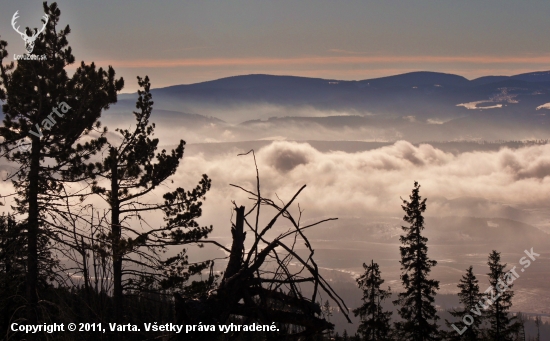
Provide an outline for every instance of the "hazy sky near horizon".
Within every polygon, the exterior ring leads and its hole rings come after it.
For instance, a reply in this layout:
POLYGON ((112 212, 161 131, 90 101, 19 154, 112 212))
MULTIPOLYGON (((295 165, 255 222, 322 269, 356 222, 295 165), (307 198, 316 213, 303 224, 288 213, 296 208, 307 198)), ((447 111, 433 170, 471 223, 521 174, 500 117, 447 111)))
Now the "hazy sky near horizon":
MULTIPOLYGON (((72 30, 69 40, 77 60, 94 61, 100 66, 113 65, 118 74, 127 79, 125 93, 137 89, 135 76, 149 74, 154 87, 200 82, 233 75, 257 73, 295 75, 348 80, 365 79, 421 70, 455 73, 471 78, 487 75, 509 75, 532 71, 550 69, 550 46, 547 34, 550 30, 550 2, 541 0, 519 1, 508 0, 456 1, 439 0, 331 1, 326 0, 278 1, 251 0, 213 1, 159 0, 155 1, 131 0, 84 0, 73 1, 62 0, 57 2, 62 12, 61 25, 69 24, 72 30)), ((11 27, 11 18, 16 10, 20 12, 19 26, 39 27, 43 1, 29 0, 0 0, 0 39, 8 41, 8 52, 21 54, 25 51, 23 41, 11 27)))

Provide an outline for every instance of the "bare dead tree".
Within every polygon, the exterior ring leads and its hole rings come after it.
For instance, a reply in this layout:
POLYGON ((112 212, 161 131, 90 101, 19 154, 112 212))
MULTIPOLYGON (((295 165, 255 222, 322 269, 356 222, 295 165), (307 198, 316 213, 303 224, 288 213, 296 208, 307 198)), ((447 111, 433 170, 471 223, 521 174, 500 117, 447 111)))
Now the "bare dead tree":
POLYGON ((62 268, 67 277, 68 288, 83 286, 87 300, 92 292, 96 294, 112 292, 112 271, 111 260, 109 256, 109 244, 105 241, 108 233, 107 210, 99 211, 91 204, 86 205, 70 203, 67 196, 64 200, 66 206, 62 209, 52 209, 55 214, 49 225, 56 227, 57 234, 52 238, 59 244, 64 245, 58 251, 69 262, 62 268))
POLYGON ((324 319, 318 301, 321 291, 334 301, 349 323, 348 309, 342 299, 322 276, 313 258, 314 250, 304 232, 307 229, 336 218, 325 219, 302 227, 299 221, 303 212, 298 205, 299 214, 298 219, 294 218, 289 209, 306 186, 302 186, 287 203, 276 204, 273 200, 261 196, 259 174, 254 153, 250 151, 247 155, 252 153, 256 167, 256 193, 236 185, 231 185, 246 192, 254 202, 253 206, 247 213, 244 206, 238 206, 234 203, 237 218, 231 229, 232 237, 232 244, 227 265, 221 281, 217 287, 201 297, 185 298, 175 293, 176 305, 176 316, 178 323, 189 325, 197 324, 216 326, 216 331, 179 335, 187 340, 213 340, 221 335, 227 340, 234 340, 240 332, 222 333, 217 326, 229 323, 231 318, 240 317, 241 321, 250 324, 254 322, 264 325, 276 323, 279 328, 284 325, 292 326, 286 334, 277 331, 265 333, 266 340, 303 340, 318 333, 333 329, 334 325, 324 319), (271 240, 267 240, 266 233, 273 230, 280 217, 290 223, 291 228, 271 240), (276 213, 265 226, 260 225, 260 211, 262 207, 273 209, 276 213), (302 241, 308 252, 307 256, 299 255, 295 247, 298 241, 302 241), (252 246, 245 252, 245 242, 248 231, 252 234, 252 246), (305 285, 309 285, 312 291, 311 297, 306 297, 301 288, 305 285))

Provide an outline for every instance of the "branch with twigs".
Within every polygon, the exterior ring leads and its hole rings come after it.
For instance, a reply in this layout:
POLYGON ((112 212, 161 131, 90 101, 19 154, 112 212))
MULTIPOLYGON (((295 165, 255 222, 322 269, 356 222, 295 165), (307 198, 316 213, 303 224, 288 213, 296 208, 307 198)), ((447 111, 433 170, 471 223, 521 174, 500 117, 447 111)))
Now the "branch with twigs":
MULTIPOLYGON (((257 322, 263 324, 279 323, 279 325, 294 326, 293 331, 284 335, 284 339, 297 340, 334 328, 332 324, 324 319, 318 302, 322 292, 334 301, 347 320, 351 323, 345 303, 321 274, 313 256, 314 250, 304 231, 325 222, 338 219, 330 218, 303 226, 300 223, 303 211, 298 204, 299 216, 296 220, 289 210, 306 186, 302 186, 287 203, 277 204, 273 201, 260 195, 260 179, 254 151, 242 155, 253 154, 256 171, 256 193, 237 185, 230 184, 250 195, 250 200, 254 202, 252 209, 246 211, 244 206, 239 206, 233 202, 236 218, 231 228, 232 244, 228 262, 222 280, 216 288, 204 296, 184 298, 176 294, 176 311, 178 322, 190 324, 201 322, 205 324, 224 324, 231 318, 239 318, 246 323, 257 322), (268 232, 273 232, 280 221, 280 217, 291 223, 291 228, 268 241, 268 232), (274 215, 265 225, 261 225, 259 212, 262 206, 276 211, 274 215), (303 241, 308 253, 307 258, 299 255, 295 247, 299 240, 303 241), (314 290, 311 298, 304 297, 302 285, 309 285, 314 290), (252 235, 252 246, 246 250, 245 243, 248 232, 252 235)), ((198 333, 192 336, 194 340, 212 339, 212 333, 198 333)), ((237 337, 238 332, 224 336, 229 340, 237 337)), ((282 335, 266 335, 268 340, 274 338, 281 339, 282 335)))

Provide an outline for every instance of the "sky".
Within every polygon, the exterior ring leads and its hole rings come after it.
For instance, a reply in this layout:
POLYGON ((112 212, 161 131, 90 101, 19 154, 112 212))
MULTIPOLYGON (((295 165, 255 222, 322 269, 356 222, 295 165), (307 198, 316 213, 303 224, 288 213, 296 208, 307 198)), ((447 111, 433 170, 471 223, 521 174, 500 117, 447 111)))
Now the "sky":
MULTIPOLYGON (((72 31, 68 39, 78 61, 95 62, 100 66, 113 65, 118 74, 127 80, 124 92, 133 92, 137 87, 136 76, 149 75, 154 88, 178 84, 188 84, 236 75, 256 73, 313 77, 346 80, 358 80, 423 70, 459 74, 470 79, 486 75, 506 75, 550 69, 550 47, 547 34, 550 30, 550 2, 538 0, 521 1, 503 0, 452 1, 448 0, 392 0, 376 1, 282 0, 272 1, 260 0, 202 1, 168 0, 147 1, 139 0, 63 0, 59 2, 62 26, 69 24, 72 31)), ((43 1, 29 0, 0 0, 0 38, 7 41, 9 53, 24 53, 23 41, 11 27, 11 18, 17 9, 20 14, 17 25, 39 27, 43 1)))

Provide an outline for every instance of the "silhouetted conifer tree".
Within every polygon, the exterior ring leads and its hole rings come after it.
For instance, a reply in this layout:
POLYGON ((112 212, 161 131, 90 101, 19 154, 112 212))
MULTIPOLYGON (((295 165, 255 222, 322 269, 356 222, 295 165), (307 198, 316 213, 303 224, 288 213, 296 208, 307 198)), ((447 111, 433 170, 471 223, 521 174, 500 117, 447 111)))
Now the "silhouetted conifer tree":
POLYGON ((385 290, 380 287, 385 282, 381 277, 381 273, 378 264, 372 260, 370 265, 362 264, 366 272, 356 280, 359 288, 364 292, 362 298, 363 304, 359 307, 353 310, 354 316, 360 316, 361 322, 357 332, 363 336, 363 340, 369 341, 380 340, 389 340, 391 337, 391 329, 390 324, 392 312, 384 311, 382 307, 382 302, 386 299, 391 296, 391 289, 385 290))
POLYGON ((342 336, 342 340, 345 341, 349 341, 349 337, 346 329, 345 328, 342 336))
POLYGON ((537 328, 537 335, 536 339, 537 341, 541 341, 540 336, 540 327, 542 323, 541 317, 537 315, 535 318, 535 324, 537 328))
MULTIPOLYGON (((0 331, 5 335, 9 328, 11 322, 23 318, 20 307, 24 306, 25 288, 26 275, 25 270, 27 262, 27 248, 26 235, 23 225, 17 221, 13 215, 0 215, 0 315, 4 317, 0 322, 0 331)), ((49 281, 56 277, 55 269, 58 264, 58 260, 52 255, 50 239, 45 235, 40 235, 38 239, 38 271, 39 273, 37 287, 42 292, 50 286, 49 281)))
MULTIPOLYGON (((44 31, 35 41, 34 54, 46 56, 46 60, 18 60, 16 69, 13 63, 4 66, 3 61, 8 55, 6 42, 0 40, 0 63, 1 83, 0 99, 5 102, 2 107, 4 114, 4 126, 0 128, 0 134, 3 138, 1 145, 5 157, 17 167, 16 171, 10 178, 16 190, 17 213, 25 216, 27 273, 26 278, 27 324, 39 324, 37 305, 39 297, 38 287, 39 275, 39 241, 42 236, 51 236, 48 215, 55 209, 53 202, 66 194, 65 180, 76 181, 83 173, 84 161, 96 152, 105 141, 101 138, 80 144, 80 138, 99 126, 97 120, 103 110, 116 101, 117 93, 123 86, 123 79, 116 80, 114 71, 110 66, 108 71, 97 69, 94 64, 86 65, 83 61, 72 77, 67 76, 66 67, 74 63, 75 59, 66 37, 70 32, 69 25, 58 31, 60 11, 55 2, 49 6, 43 2, 44 13, 49 17, 44 31)), ((29 339, 34 339, 37 335, 29 334, 29 339)))
POLYGON ((516 318, 519 325, 518 334, 517 332, 516 339, 519 341, 526 341, 526 334, 525 330, 526 316, 520 312, 519 312, 516 314, 516 318))
MULTIPOLYGON (((330 322, 330 319, 333 315, 332 311, 332 307, 330 306, 330 302, 327 300, 326 300, 322 307, 322 309, 323 315, 326 320, 330 322)), ((329 340, 333 331, 329 329, 328 332, 329 340)))
POLYGON ((439 281, 427 278, 431 270, 438 262, 428 259, 426 242, 429 240, 421 234, 424 227, 424 218, 422 214, 426 208, 426 199, 422 199, 419 193, 420 185, 415 181, 412 193, 409 197, 411 201, 403 200, 402 208, 405 212, 404 221, 410 224, 410 226, 401 226, 406 234, 400 237, 400 241, 404 246, 400 246, 401 260, 401 280, 406 292, 400 293, 394 304, 400 305, 399 314, 404 321, 396 323, 396 329, 402 339, 416 341, 439 340, 439 330, 436 322, 439 318, 434 303, 436 292, 439 287, 439 281))
POLYGON ((512 306, 512 299, 515 293, 511 290, 515 278, 512 272, 505 272, 506 264, 501 263, 500 253, 494 250, 490 253, 488 263, 489 267, 489 271, 488 275, 491 288, 491 296, 486 296, 486 301, 489 306, 487 313, 487 318, 490 325, 488 332, 489 339, 493 341, 512 341, 520 326, 515 317, 511 316, 509 311, 512 306))
POLYGON ((454 322, 455 326, 459 331, 457 331, 452 327, 452 323, 446 320, 446 325, 452 328, 447 334, 447 340, 460 340, 477 341, 483 339, 483 330, 481 330, 481 325, 484 319, 485 312, 479 302, 483 299, 483 295, 479 290, 478 280, 473 273, 473 268, 471 265, 462 277, 458 285, 457 285, 460 290, 458 294, 460 303, 462 304, 462 309, 451 311, 449 313, 454 317, 458 318, 458 322, 454 322), (469 325, 465 325, 463 321, 464 317, 469 325), (469 317, 464 316, 469 315, 469 317))
MULTIPOLYGON (((0 219, 0 306, 2 319, 0 322, 0 335, 6 335, 9 329, 10 321, 17 307, 23 304, 25 281, 25 257, 24 253, 25 243, 22 233, 22 226, 18 224, 11 215, 1 215, 0 219)), ((22 316, 14 316, 17 318, 22 316)))
MULTIPOLYGON (((150 137, 154 134, 155 123, 149 123, 153 103, 148 76, 143 79, 138 77, 139 86, 143 89, 138 91, 139 97, 135 106, 140 110, 135 112, 136 126, 134 130, 116 129, 121 135, 122 141, 116 145, 109 143, 108 156, 101 162, 96 163, 92 173, 100 179, 109 181, 105 184, 97 182, 93 184, 93 191, 101 196, 110 206, 111 213, 109 236, 103 236, 110 244, 113 268, 115 314, 119 320, 123 320, 123 296, 125 291, 136 291, 179 288, 193 275, 198 273, 212 265, 211 260, 188 265, 185 248, 179 255, 163 260, 156 256, 169 245, 182 245, 196 243, 207 237, 213 227, 200 227, 195 220, 202 215, 202 201, 212 182, 205 174, 194 189, 187 191, 180 187, 163 195, 164 202, 156 202, 143 199, 175 173, 183 156, 185 142, 181 140, 176 148, 169 153, 164 150, 157 154, 159 139, 150 137), (164 212, 165 226, 156 226, 143 230, 133 228, 127 223, 132 219, 150 225, 141 218, 144 212, 164 212), (129 267, 123 268, 123 263, 127 263, 129 267)), ((203 290, 205 282, 196 282, 187 290, 203 290)), ((212 285, 210 276, 207 285, 212 285)))

